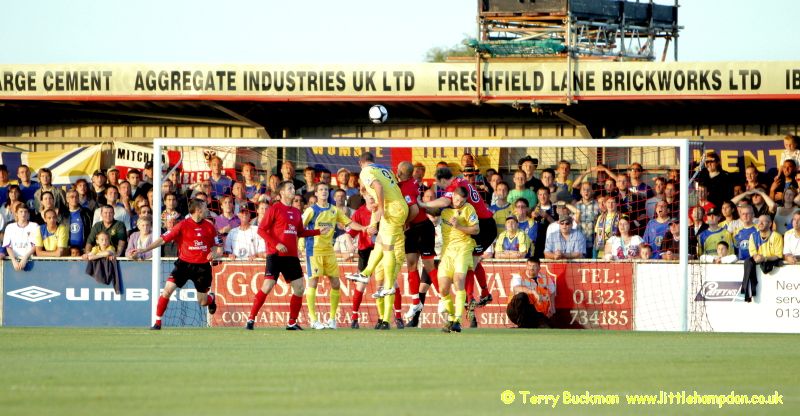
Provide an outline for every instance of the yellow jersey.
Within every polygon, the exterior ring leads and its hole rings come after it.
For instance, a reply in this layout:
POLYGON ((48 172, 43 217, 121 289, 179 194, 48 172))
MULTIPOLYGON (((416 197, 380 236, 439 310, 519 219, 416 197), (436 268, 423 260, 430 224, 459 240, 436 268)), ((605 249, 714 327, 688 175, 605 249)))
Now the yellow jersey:
POLYGON ((460 209, 449 208, 442 210, 441 224, 443 243, 443 252, 454 251, 472 251, 475 247, 475 241, 472 236, 454 228, 450 224, 450 219, 454 217, 457 218, 457 224, 463 227, 472 226, 478 224, 478 217, 476 211, 469 203, 465 203, 460 209))
POLYGON ((384 208, 393 202, 401 201, 405 204, 406 203, 398 184, 399 182, 391 169, 376 164, 372 164, 363 168, 359 176, 360 181, 364 184, 369 194, 377 201, 377 193, 371 184, 376 181, 380 183, 383 189, 384 203, 384 208))
POLYGON ((317 255, 334 254, 333 243, 334 235, 337 223, 346 226, 352 222, 343 212, 333 205, 329 205, 325 208, 315 204, 305 209, 301 219, 306 229, 318 229, 327 224, 330 228, 328 232, 318 236, 306 237, 303 240, 306 258, 317 255))

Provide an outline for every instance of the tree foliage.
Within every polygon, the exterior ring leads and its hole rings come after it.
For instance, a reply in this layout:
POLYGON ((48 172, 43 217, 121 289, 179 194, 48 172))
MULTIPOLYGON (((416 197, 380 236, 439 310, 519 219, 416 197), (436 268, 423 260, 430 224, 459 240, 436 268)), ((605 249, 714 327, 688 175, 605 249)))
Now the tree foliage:
POLYGON ((449 47, 433 47, 428 50, 425 55, 425 62, 437 63, 446 61, 448 57, 473 57, 475 53, 473 49, 466 46, 466 39, 463 43, 449 47))

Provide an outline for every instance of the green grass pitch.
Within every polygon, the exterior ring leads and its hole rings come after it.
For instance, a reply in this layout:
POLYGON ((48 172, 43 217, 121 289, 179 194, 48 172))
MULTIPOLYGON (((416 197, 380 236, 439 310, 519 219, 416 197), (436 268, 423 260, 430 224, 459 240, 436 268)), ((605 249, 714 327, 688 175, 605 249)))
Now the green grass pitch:
POLYGON ((236 328, 194 329, 166 328, 159 332, 140 329, 0 328, 0 415, 273 415, 294 414, 298 415, 561 414, 798 414, 800 410, 800 336, 763 334, 655 333, 548 330, 482 329, 446 335, 434 329, 377 331, 371 329, 299 332, 260 328, 252 332, 236 328), (702 394, 771 394, 776 390, 783 395, 783 406, 650 406, 625 404, 625 394, 648 394, 660 391, 697 391, 702 394), (520 390, 546 394, 620 394, 621 405, 567 405, 560 403, 555 407, 523 404, 520 390), (504 405, 499 398, 504 390, 516 391, 515 403, 504 405))

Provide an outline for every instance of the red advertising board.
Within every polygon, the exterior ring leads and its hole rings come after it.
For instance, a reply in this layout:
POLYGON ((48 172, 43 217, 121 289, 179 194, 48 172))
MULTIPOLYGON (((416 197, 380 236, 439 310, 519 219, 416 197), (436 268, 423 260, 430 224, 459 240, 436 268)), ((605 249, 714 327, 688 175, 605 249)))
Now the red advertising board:
MULTIPOLYGON (((556 312, 552 322, 556 328, 587 328, 629 330, 633 328, 633 266, 628 263, 563 263, 550 262, 542 264, 543 271, 555 276, 557 283, 556 312)), ((248 318, 254 295, 264 282, 264 262, 223 262, 214 267, 213 291, 217 294, 218 310, 210 319, 211 326, 243 326, 248 318)), ((490 304, 475 311, 479 327, 496 328, 513 327, 506 314, 506 306, 512 294, 509 285, 514 274, 524 274, 525 263, 485 262, 484 267, 487 273, 487 285, 494 299, 490 304)), ((280 279, 256 318, 256 326, 284 326, 288 322, 290 286, 280 279)), ((356 272, 356 263, 341 262, 340 267, 341 301, 336 319, 340 327, 350 326, 351 298, 356 285, 343 277, 356 272)), ((422 327, 440 327, 443 323, 442 318, 437 312, 438 294, 431 288, 421 319, 422 327)), ((360 309, 360 322, 363 327, 376 323, 377 315, 374 299, 370 296, 375 290, 374 281, 368 284, 360 309)), ((322 278, 317 290, 317 310, 322 320, 327 321, 330 316, 328 297, 330 285, 322 278)), ((408 309, 411 299, 406 283, 406 273, 403 269, 399 281, 403 300, 403 313, 408 309)), ((309 322, 305 305, 299 318, 301 323, 309 322)))

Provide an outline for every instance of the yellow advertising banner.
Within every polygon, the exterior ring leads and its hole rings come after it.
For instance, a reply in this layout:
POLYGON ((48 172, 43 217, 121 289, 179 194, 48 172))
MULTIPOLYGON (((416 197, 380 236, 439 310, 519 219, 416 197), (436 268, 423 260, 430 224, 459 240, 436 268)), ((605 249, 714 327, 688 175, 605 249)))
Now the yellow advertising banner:
POLYGON ((398 100, 472 101, 557 100, 642 99, 800 99, 800 62, 607 62, 589 61, 573 63, 570 70, 566 62, 530 62, 506 63, 454 63, 318 65, 94 64, 0 65, 0 99, 94 100, 201 99, 277 101, 398 100))

